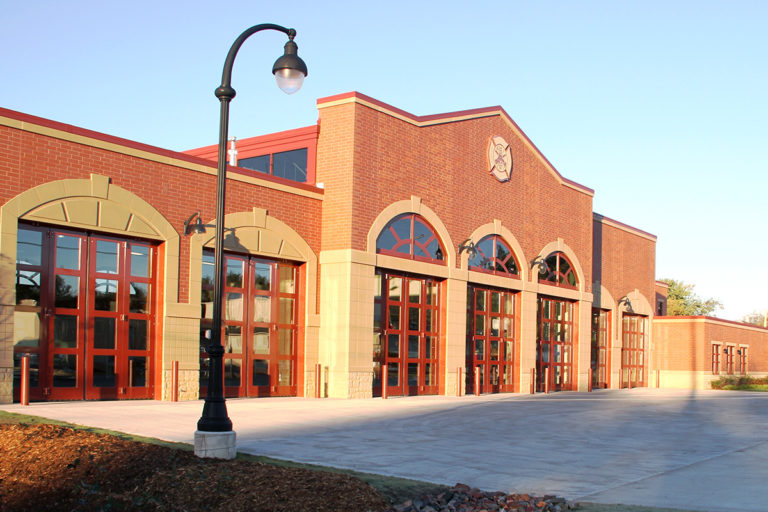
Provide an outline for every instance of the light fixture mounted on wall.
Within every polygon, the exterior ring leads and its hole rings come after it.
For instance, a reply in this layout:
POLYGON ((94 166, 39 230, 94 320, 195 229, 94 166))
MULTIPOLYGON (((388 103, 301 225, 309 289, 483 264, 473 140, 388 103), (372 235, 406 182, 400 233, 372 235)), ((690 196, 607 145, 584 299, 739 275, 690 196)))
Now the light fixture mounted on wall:
POLYGON ((626 308, 627 311, 631 312, 633 311, 632 304, 628 296, 626 295, 622 297, 621 297, 618 302, 617 306, 621 306, 621 304, 625 304, 626 308))
POLYGON ((468 255, 469 259, 475 258, 477 254, 477 250, 473 241, 469 238, 460 243, 458 247, 458 253, 460 256, 462 252, 466 251, 468 255))
POLYGON ((204 233, 207 226, 203 224, 202 220, 200 216, 200 212, 194 212, 184 223, 184 235, 197 234, 204 233), (197 218, 197 222, 192 222, 195 217, 197 218))
POLYGON ((543 256, 536 256, 530 263, 530 268, 533 270, 537 265, 539 268, 539 274, 549 274, 550 270, 543 256))

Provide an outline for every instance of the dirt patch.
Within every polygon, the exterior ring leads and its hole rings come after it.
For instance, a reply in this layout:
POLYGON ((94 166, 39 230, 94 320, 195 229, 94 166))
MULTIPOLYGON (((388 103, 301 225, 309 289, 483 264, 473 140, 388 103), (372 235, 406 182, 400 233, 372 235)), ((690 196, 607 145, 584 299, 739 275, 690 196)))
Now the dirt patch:
POLYGON ((103 510, 270 511, 379 511, 391 506, 380 493, 363 481, 347 475, 297 468, 290 468, 240 460, 222 461, 198 458, 191 452, 127 440, 107 434, 98 434, 56 425, 42 424, 34 425, 9 424, 0 426, 0 510, 19 511, 103 510))

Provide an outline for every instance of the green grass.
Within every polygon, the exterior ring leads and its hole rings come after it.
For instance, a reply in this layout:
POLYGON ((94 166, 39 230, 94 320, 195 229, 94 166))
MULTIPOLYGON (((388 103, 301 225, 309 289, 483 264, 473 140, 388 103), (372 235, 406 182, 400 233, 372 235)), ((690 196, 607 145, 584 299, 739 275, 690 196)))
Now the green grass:
POLYGON ((745 391, 754 391, 763 392, 768 391, 768 377, 764 377, 760 378, 743 375, 741 376, 722 376, 718 379, 711 382, 711 389, 745 391))
POLYGON ((762 384, 750 384, 746 385, 726 385, 719 389, 727 390, 750 391, 755 391, 764 392, 768 391, 768 385, 762 384))
MULTIPOLYGON (((286 467, 296 467, 319 471, 324 471, 349 475, 361 479, 376 489, 392 503, 396 504, 426 494, 435 494, 441 492, 449 487, 427 482, 322 466, 287 461, 242 453, 237 453, 237 459, 286 467)), ((124 440, 154 444, 192 452, 193 448, 190 444, 171 442, 98 428, 90 427, 28 415, 0 411, 0 424, 50 424, 61 425, 93 433, 113 435, 124 440)), ((578 503, 576 510, 587 512, 688 512, 680 509, 657 508, 628 505, 584 503, 578 503)))

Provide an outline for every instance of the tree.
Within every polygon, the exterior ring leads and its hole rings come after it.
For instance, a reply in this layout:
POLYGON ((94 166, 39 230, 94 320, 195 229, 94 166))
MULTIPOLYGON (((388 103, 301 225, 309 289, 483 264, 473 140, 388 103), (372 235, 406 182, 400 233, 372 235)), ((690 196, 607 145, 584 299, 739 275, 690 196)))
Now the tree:
POLYGON ((763 327, 767 327, 766 322, 768 315, 768 311, 762 313, 757 311, 753 311, 752 313, 747 315, 743 317, 742 321, 745 323, 749 323, 763 327))
POLYGON ((672 279, 662 279, 668 286, 667 315, 672 316, 707 316, 712 314, 716 310, 722 308, 722 304, 718 300, 711 298, 703 299, 694 293, 695 285, 686 283, 672 279))

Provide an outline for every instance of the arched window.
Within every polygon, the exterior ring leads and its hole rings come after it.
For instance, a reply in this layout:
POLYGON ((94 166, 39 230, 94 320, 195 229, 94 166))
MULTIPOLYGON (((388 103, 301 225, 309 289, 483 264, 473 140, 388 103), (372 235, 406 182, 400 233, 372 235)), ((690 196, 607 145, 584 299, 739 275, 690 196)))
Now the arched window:
POLYGON ((542 281, 559 286, 574 288, 578 288, 578 280, 570 262, 562 252, 556 252, 549 255, 545 260, 545 265, 539 265, 539 281, 542 281))
POLYGON ((516 260, 510 248, 500 236, 496 235, 488 235, 480 240, 474 247, 476 253, 468 260, 468 266, 470 270, 491 273, 508 277, 519 277, 519 268, 516 260))
POLYGON ((376 252, 385 254, 417 260, 426 261, 435 263, 444 264, 444 250, 435 231, 426 220, 416 214, 408 213, 396 217, 388 223, 379 235, 376 242, 376 252))

